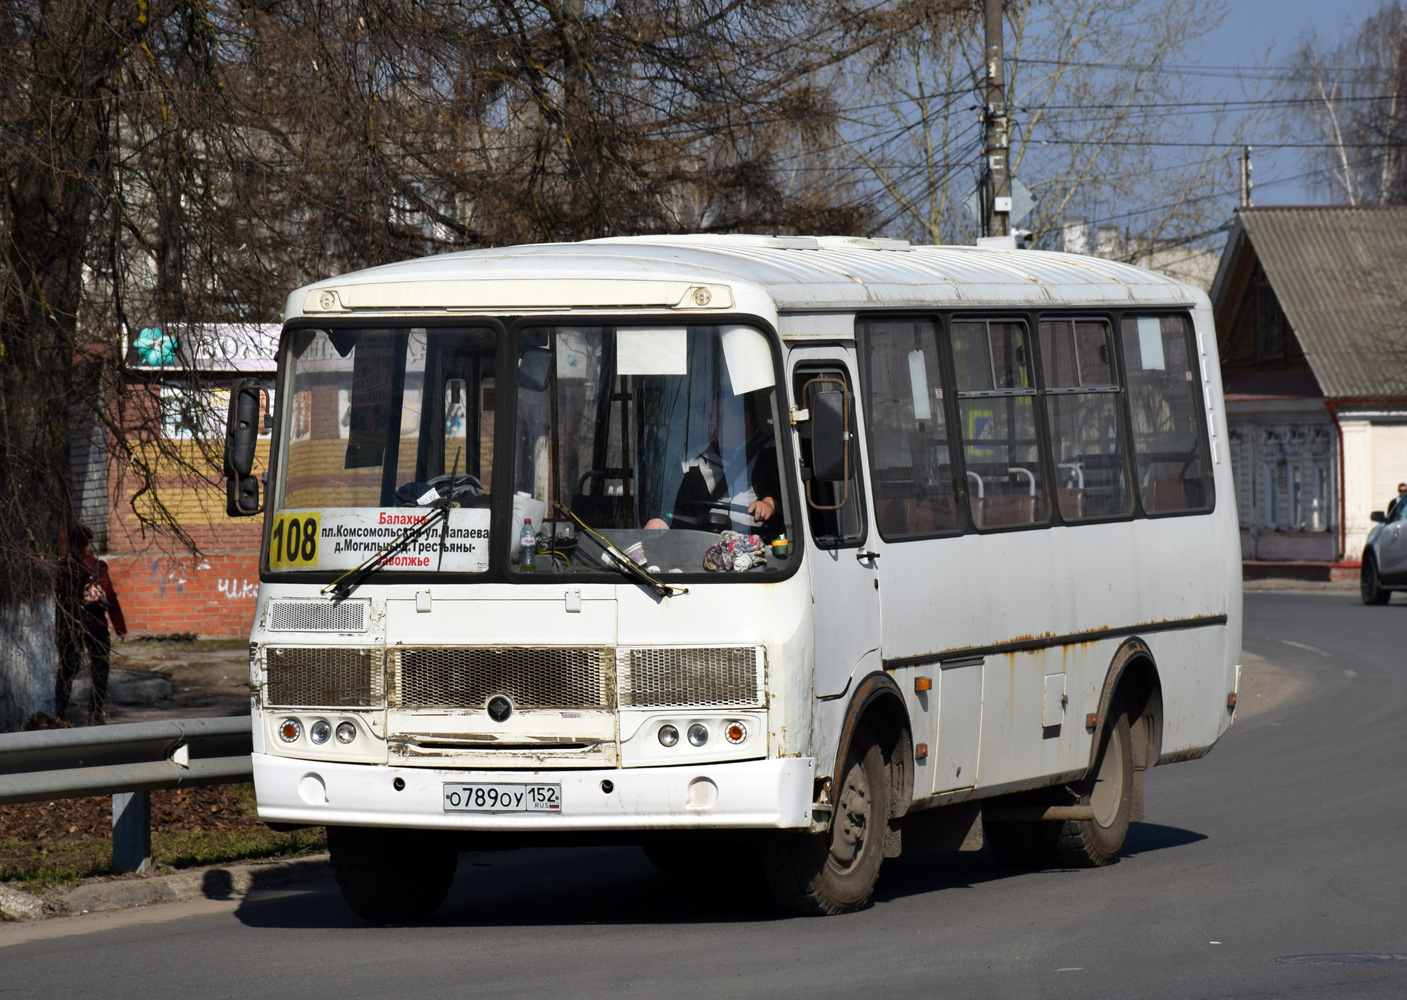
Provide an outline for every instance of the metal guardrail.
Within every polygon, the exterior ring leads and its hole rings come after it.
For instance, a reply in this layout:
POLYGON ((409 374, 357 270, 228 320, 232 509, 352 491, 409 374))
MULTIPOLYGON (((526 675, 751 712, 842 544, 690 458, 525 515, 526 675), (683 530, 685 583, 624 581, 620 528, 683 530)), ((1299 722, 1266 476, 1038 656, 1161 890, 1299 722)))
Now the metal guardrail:
POLYGON ((250 716, 171 720, 95 727, 0 734, 0 805, 107 794, 113 795, 113 872, 141 871, 150 865, 150 790, 252 780, 252 725, 250 716))

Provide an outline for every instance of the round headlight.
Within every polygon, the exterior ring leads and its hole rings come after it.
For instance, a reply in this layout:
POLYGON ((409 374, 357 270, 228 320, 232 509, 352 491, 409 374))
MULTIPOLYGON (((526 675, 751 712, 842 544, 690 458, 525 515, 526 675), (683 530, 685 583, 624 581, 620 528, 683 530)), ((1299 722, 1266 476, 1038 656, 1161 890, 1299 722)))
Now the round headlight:
POLYGON ((669 724, 665 724, 658 730, 658 738, 660 743, 666 747, 672 747, 676 745, 679 739, 679 733, 676 727, 669 724))
POLYGON ((732 744, 741 744, 746 738, 747 732, 743 723, 739 721, 733 721, 726 724, 724 730, 724 734, 727 741, 732 744))
POLYGON ((344 721, 337 726, 336 731, 336 735, 339 742, 343 744, 349 744, 353 742, 357 735, 357 729, 353 723, 344 721))
POLYGON ((300 737, 302 733, 302 727, 300 722, 295 718, 287 718, 279 724, 278 733, 280 738, 283 742, 290 743, 296 742, 300 737))
POLYGON ((690 726, 687 733, 688 739, 691 744, 697 747, 703 746, 707 741, 709 736, 707 728, 703 725, 697 723, 690 726))
POLYGON ((309 730, 310 740, 315 744, 320 745, 326 743, 332 734, 332 728, 329 722, 325 720, 319 719, 313 723, 309 730))

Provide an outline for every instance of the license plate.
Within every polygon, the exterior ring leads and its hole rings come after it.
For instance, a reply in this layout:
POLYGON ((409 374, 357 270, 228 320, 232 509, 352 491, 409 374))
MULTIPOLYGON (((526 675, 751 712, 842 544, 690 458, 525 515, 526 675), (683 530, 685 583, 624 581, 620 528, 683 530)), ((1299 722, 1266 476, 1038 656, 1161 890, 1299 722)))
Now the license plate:
POLYGON ((504 812, 561 812, 561 793, 559 784, 476 784, 447 784, 443 786, 445 811, 504 812))

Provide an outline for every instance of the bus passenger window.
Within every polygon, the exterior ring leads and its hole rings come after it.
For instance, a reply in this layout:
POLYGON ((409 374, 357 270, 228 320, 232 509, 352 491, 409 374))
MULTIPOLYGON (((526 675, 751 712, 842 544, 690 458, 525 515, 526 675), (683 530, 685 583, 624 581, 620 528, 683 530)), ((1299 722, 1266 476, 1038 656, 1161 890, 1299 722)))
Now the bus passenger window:
POLYGON ((956 321, 951 328, 969 505, 974 525, 979 528, 1041 523, 1047 521, 1046 500, 1047 481, 1036 433, 1034 405, 1036 395, 1025 324, 1017 321, 956 321))
POLYGON ((871 481, 878 531, 887 541, 955 530, 958 525, 951 458, 934 322, 925 319, 889 318, 861 321, 856 325, 864 362, 865 406, 871 462, 871 481))
POLYGON ((1097 320, 1044 320, 1038 325, 1047 417, 1055 463, 1054 477, 1057 506, 1066 522, 1129 515, 1132 511, 1132 494, 1125 470, 1123 416, 1113 358, 1110 324, 1097 320))
POLYGON ((1184 316, 1124 317, 1121 332, 1133 432, 1136 477, 1145 512, 1154 513, 1207 509, 1211 504, 1212 497, 1197 387, 1199 371, 1188 322, 1184 316))

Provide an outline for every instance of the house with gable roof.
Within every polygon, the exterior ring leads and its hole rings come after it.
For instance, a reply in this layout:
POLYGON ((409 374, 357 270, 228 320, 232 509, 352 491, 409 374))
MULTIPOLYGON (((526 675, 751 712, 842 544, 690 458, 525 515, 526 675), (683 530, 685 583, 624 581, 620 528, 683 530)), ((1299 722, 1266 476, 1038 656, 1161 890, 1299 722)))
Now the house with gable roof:
POLYGON ((1331 579, 1355 575, 1374 510, 1383 510, 1407 471, 1407 206, 1242 207, 1235 218, 1211 292, 1218 339, 1246 575, 1331 579))

